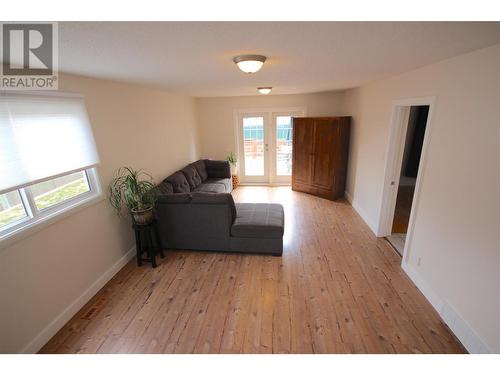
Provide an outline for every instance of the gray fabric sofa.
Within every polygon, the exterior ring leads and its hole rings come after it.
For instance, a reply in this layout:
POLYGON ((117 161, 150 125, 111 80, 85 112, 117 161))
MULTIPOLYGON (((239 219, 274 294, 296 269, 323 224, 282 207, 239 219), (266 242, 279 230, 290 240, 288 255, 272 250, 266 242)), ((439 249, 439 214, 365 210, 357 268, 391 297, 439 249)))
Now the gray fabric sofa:
POLYGON ((281 255, 283 250, 284 214, 283 207, 278 204, 256 203, 235 203, 230 193, 232 189, 229 164, 224 161, 200 160, 167 177, 158 187, 161 193, 158 199, 155 210, 161 239, 163 247, 171 249, 182 249, 239 252, 281 255))
POLYGON ((200 192, 219 193, 230 193, 232 190, 232 182, 229 162, 225 161, 203 160, 198 160, 169 176, 158 185, 161 194, 200 192))

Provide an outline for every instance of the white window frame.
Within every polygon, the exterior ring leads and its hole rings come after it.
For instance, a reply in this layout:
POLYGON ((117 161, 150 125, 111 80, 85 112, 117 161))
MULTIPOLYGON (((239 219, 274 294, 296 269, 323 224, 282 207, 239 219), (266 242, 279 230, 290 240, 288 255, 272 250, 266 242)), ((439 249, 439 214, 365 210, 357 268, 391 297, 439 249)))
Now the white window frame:
MULTIPOLYGON (((98 173, 95 167, 74 171, 46 179, 46 181, 81 171, 86 171, 87 180, 90 190, 53 205, 42 210, 38 210, 35 204, 29 185, 23 188, 14 189, 10 191, 18 191, 27 216, 15 222, 0 229, 0 249, 5 247, 39 230, 52 223, 78 211, 78 210, 100 201, 104 199, 98 173)), ((32 185, 40 182, 38 181, 32 185)))

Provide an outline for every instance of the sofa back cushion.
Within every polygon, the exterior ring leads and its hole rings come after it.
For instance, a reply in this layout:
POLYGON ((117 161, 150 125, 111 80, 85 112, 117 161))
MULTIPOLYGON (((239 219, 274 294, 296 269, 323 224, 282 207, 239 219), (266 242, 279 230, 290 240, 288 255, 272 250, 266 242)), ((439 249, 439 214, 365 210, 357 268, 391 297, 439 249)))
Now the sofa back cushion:
POLYGON ((236 207, 232 195, 228 193, 219 193, 217 194, 200 192, 196 192, 191 195, 192 199, 191 202, 193 204, 205 204, 224 205, 228 205, 231 213, 231 223, 235 220, 237 212, 236 211, 236 207))
POLYGON ((185 176, 181 171, 178 171, 166 178, 165 181, 169 182, 172 185, 174 194, 175 193, 189 193, 190 191, 190 186, 185 176))
POLYGON ((191 164, 193 166, 194 166, 198 173, 201 178, 202 181, 204 181, 208 178, 208 174, 206 168, 205 160, 201 160, 201 159, 191 164))
POLYGON ((205 162, 207 173, 209 178, 219 178, 217 179, 226 178, 231 178, 230 163, 226 160, 211 160, 207 159, 205 162))
POLYGON ((194 166, 190 165, 189 165, 184 168, 181 171, 184 175, 189 184, 191 190, 195 189, 197 186, 201 184, 202 180, 194 166))
POLYGON ((157 184, 157 188, 159 195, 173 194, 173 188, 172 184, 165 180, 158 185, 157 184))

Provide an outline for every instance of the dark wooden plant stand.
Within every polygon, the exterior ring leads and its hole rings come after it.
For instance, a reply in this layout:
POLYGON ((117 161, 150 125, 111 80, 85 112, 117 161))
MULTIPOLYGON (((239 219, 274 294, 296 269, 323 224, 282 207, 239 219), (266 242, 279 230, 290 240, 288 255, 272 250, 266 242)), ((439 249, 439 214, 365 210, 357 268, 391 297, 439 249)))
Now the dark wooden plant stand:
POLYGON ((135 233, 137 256, 137 265, 141 267, 143 261, 147 262, 151 262, 153 268, 157 266, 156 261, 156 255, 159 251, 161 258, 164 258, 163 248, 162 247, 160 237, 158 231, 156 219, 152 221, 152 222, 146 225, 138 225, 134 223, 133 228, 135 233), (142 256, 145 251, 149 258, 143 258, 142 256))

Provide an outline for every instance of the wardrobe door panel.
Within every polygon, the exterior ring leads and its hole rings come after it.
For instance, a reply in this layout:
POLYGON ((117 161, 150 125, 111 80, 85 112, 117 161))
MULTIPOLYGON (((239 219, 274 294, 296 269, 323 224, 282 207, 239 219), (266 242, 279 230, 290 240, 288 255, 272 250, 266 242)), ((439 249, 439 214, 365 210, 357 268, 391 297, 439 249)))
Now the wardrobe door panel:
POLYGON ((347 173, 347 165, 349 149, 350 118, 344 117, 339 119, 335 126, 335 139, 333 151, 334 153, 334 172, 333 199, 344 197, 347 173))
POLYGON ((313 149, 313 132, 314 124, 311 119, 301 118, 293 118, 293 149, 292 172, 292 187, 294 188, 299 184, 308 186, 310 183, 311 177, 311 165, 313 149))
POLYGON ((333 147, 334 143, 334 127, 332 120, 324 119, 317 119, 315 122, 313 159, 313 163, 311 184, 315 187, 329 191, 333 188, 334 173, 333 147))

